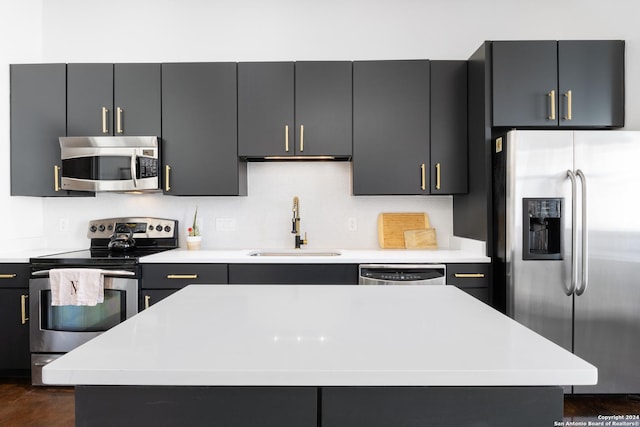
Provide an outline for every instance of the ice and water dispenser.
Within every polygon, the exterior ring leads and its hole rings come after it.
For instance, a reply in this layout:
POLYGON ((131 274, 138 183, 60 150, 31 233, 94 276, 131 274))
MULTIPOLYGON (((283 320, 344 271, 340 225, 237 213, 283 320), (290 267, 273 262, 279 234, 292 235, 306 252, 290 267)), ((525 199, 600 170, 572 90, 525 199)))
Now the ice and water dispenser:
POLYGON ((559 260, 563 259, 562 248, 562 198, 523 198, 523 260, 559 260))

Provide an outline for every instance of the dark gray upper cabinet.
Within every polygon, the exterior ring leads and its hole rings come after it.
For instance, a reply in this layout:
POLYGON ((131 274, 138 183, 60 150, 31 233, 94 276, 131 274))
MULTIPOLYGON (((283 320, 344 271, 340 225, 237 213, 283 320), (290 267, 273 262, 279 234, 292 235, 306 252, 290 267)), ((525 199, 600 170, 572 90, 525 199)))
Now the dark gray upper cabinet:
POLYGON ((244 157, 282 156, 294 154, 294 62, 264 62, 262 63, 238 63, 238 155, 244 157))
POLYGON ((144 136, 161 136, 161 64, 135 64, 114 64, 114 105, 114 121, 112 125, 113 135, 144 136))
POLYGON ((624 53, 625 45, 624 41, 558 41, 558 72, 559 112, 558 116, 560 126, 575 127, 624 127, 624 53), (571 92, 571 113, 569 118, 568 92, 571 92))
POLYGON ((344 157, 351 157, 352 150, 352 62, 295 62, 295 111, 296 131, 295 155, 322 155, 344 157))
POLYGON ((596 128, 619 127, 624 126, 624 41, 492 41, 492 91, 493 127, 589 127, 596 128))
POLYGON ((67 135, 72 136, 143 135, 161 135, 161 64, 67 64, 67 135))
POLYGON ((58 172, 61 165, 60 148, 58 138, 66 135, 66 64, 14 64, 10 66, 11 146, 11 196, 64 196, 73 195, 90 196, 94 193, 59 190, 59 179, 58 172))
POLYGON ((354 195, 394 195, 429 194, 428 169, 430 164, 429 153, 430 130, 429 125, 430 110, 429 93, 429 60, 415 61, 357 61, 353 63, 353 191, 354 195))
POLYGON ((291 156, 324 155, 346 157, 351 156, 351 137, 352 79, 351 62, 266 62, 262 63, 238 63, 238 120, 239 156, 246 157, 291 156))
POLYGON ((467 123, 467 61, 430 61, 431 70, 430 109, 431 118, 430 123, 431 132, 430 141, 430 194, 451 194, 466 193, 468 189, 468 146, 467 123))
POLYGON ((246 195, 246 162, 239 161, 237 139, 237 67, 235 63, 174 63, 162 65, 162 121, 164 180, 164 194, 201 196, 212 195, 246 195))

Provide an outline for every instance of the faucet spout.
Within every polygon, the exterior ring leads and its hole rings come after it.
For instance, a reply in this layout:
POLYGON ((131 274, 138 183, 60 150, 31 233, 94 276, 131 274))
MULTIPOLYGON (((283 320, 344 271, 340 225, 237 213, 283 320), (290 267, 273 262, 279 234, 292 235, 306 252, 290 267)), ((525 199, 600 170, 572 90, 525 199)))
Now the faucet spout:
POLYGON ((296 196, 294 196, 293 201, 293 208, 292 210, 293 214, 292 223, 292 229, 291 233, 295 235, 295 248, 298 249, 303 245, 307 244, 306 232, 304 240, 300 237, 300 223, 301 219, 299 213, 299 198, 296 196))

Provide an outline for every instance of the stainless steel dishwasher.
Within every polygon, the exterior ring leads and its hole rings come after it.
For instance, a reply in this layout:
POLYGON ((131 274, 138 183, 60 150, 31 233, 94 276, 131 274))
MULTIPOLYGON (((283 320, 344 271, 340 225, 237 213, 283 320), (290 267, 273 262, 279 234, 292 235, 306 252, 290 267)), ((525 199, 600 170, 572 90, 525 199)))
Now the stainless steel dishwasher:
POLYGON ((441 264, 363 264, 359 266, 359 285, 446 285, 446 266, 441 264))

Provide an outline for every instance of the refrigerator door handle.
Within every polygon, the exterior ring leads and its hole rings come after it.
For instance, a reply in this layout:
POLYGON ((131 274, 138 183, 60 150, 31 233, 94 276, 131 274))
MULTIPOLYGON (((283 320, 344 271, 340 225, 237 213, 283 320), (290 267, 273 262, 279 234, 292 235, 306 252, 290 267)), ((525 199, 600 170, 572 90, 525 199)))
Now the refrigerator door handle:
POLYGON ((582 216, 581 220, 582 232, 582 247, 581 253, 582 261, 581 269, 582 275, 581 286, 577 288, 575 294, 578 296, 582 295, 587 289, 588 285, 588 244, 587 237, 588 233, 587 226, 587 187, 586 178, 583 172, 580 169, 576 170, 576 175, 581 179, 581 202, 582 216))
POLYGON ((571 180, 572 188, 571 192, 572 196, 571 202, 572 206, 572 221, 571 225, 572 235, 571 264, 571 284, 569 290, 565 291, 566 295, 570 296, 575 293, 577 286, 577 275, 578 271, 577 252, 577 203, 576 176, 572 170, 567 170, 567 176, 571 180))

